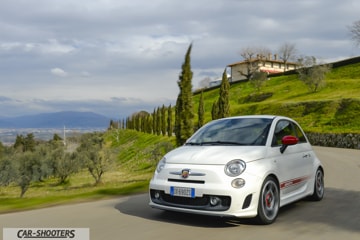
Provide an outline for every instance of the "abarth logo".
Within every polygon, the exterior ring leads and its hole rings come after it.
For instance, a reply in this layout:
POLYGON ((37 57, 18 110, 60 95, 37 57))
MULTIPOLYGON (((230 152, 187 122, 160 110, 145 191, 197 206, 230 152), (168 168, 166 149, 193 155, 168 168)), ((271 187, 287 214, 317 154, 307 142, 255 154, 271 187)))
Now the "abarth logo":
POLYGON ((190 169, 183 169, 181 172, 181 177, 184 178, 184 179, 189 177, 190 173, 190 169))

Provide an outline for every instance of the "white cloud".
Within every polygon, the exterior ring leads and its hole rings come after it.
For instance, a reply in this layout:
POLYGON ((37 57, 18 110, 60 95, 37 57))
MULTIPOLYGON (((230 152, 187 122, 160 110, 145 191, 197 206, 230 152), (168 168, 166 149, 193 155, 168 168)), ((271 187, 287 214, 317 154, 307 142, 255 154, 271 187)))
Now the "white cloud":
POLYGON ((51 68, 51 73, 56 76, 63 77, 65 77, 69 74, 62 69, 60 68, 53 68, 52 70, 51 68))
POLYGON ((45 54, 66 54, 75 51, 75 47, 69 44, 60 43, 58 40, 54 39, 49 39, 47 42, 38 44, 38 47, 41 52, 45 54))

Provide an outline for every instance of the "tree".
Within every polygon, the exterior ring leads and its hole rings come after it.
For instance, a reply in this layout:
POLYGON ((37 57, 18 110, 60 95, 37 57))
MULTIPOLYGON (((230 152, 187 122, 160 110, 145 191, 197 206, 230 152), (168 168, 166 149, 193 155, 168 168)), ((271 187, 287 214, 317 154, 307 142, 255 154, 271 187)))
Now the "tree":
POLYGON ((62 141, 62 139, 56 132, 53 136, 53 141, 62 141))
POLYGON ((16 181, 17 185, 21 188, 21 192, 20 197, 22 198, 28 189, 32 181, 40 179, 41 164, 36 152, 26 151, 27 152, 20 153, 18 154, 17 161, 17 168, 16 181))
POLYGON ((161 108, 161 132, 164 137, 166 134, 166 109, 164 105, 164 103, 161 108))
POLYGON ((53 167, 54 175, 55 177, 59 178, 59 184, 63 184, 67 182, 68 178, 74 173, 78 172, 79 165, 75 157, 75 154, 68 152, 65 151, 65 146, 60 146, 51 152, 51 162, 53 167))
POLYGON ((299 62, 300 68, 297 69, 298 75, 300 80, 304 82, 310 91, 315 92, 325 85, 325 76, 331 69, 331 65, 329 64, 322 64, 318 65, 316 61, 316 58, 312 56, 313 57, 308 56, 300 59, 299 58, 299 62))
POLYGON ((156 134, 157 124, 156 111, 155 107, 152 114, 152 129, 153 129, 152 131, 154 135, 156 134))
POLYGON ((101 181, 103 174, 111 168, 111 158, 110 153, 108 150, 104 149, 100 149, 92 148, 88 153, 88 158, 86 162, 86 166, 88 170, 91 175, 95 180, 95 185, 97 185, 102 182, 101 181))
POLYGON ((10 158, 10 156, 8 157, 0 158, 0 186, 6 186, 16 179, 16 170, 15 168, 13 159, 10 158))
POLYGON ((161 133, 162 126, 160 125, 162 124, 161 119, 161 110, 159 106, 156 111, 156 135, 160 135, 161 133))
POLYGON ((178 85, 180 89, 180 92, 177 99, 176 103, 175 112, 175 132, 177 145, 179 146, 185 143, 186 140, 193 134, 194 128, 193 120, 194 116, 193 110, 192 91, 192 81, 193 73, 191 70, 190 56, 192 47, 192 44, 190 44, 185 57, 185 60, 182 66, 182 71, 179 77, 178 85))
POLYGON ((218 104, 219 105, 218 108, 219 112, 218 113, 218 118, 222 118, 227 117, 230 115, 230 108, 229 97, 230 85, 227 76, 226 69, 225 69, 222 76, 222 80, 220 88, 218 104))
POLYGON ((19 151, 24 152, 24 147, 25 141, 23 136, 21 135, 17 135, 15 141, 14 146, 13 144, 14 149, 15 149, 19 151))
POLYGON ((82 138, 81 143, 77 150, 77 159, 81 159, 83 164, 88 170, 91 175, 95 180, 95 185, 99 184, 105 172, 111 169, 113 163, 110 152, 104 146, 104 139, 98 134, 87 134, 82 138))
POLYGON ((167 119, 167 133, 169 137, 171 137, 173 132, 172 117, 172 110, 171 103, 168 108, 167 119))
POLYGON ((198 128, 199 128, 204 125, 204 115, 205 111, 204 107, 204 103, 203 90, 200 95, 198 111, 198 128))
POLYGON ((357 46, 360 46, 360 20, 353 22, 353 24, 352 25, 348 27, 351 35, 352 40, 354 41, 357 46))
POLYGON ((288 61, 292 58, 293 58, 296 53, 297 50, 296 49, 295 44, 288 43, 284 43, 279 49, 279 57, 284 63, 284 72, 285 72, 287 68, 286 66, 288 61))
POLYGON ((147 133, 151 134, 152 132, 152 118, 151 114, 148 114, 146 117, 146 133, 147 133))
POLYGON ((212 114, 212 120, 215 120, 219 118, 219 107, 218 100, 217 100, 213 103, 212 108, 211 116, 212 114))
POLYGON ((33 133, 29 133, 29 135, 28 133, 24 140, 24 151, 35 151, 36 141, 35 143, 34 135, 33 133))
POLYGON ((251 79, 250 78, 250 82, 259 93, 261 89, 261 88, 264 84, 267 79, 267 74, 268 73, 264 72, 259 71, 259 72, 254 73, 251 79))

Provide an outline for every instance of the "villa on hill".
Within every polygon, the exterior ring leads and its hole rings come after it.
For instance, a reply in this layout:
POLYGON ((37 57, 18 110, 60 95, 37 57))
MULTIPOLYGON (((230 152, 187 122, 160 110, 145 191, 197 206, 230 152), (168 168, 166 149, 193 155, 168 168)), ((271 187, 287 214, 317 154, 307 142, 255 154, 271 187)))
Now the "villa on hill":
POLYGON ((296 69, 299 64, 292 62, 286 62, 286 63, 282 60, 278 59, 278 55, 276 53, 272 58, 272 54, 268 54, 268 56, 264 57, 259 56, 259 55, 255 58, 234 63, 227 65, 230 69, 231 81, 234 82, 243 80, 247 79, 244 73, 247 73, 249 68, 255 69, 255 71, 260 71, 268 73, 268 74, 279 73, 296 69))

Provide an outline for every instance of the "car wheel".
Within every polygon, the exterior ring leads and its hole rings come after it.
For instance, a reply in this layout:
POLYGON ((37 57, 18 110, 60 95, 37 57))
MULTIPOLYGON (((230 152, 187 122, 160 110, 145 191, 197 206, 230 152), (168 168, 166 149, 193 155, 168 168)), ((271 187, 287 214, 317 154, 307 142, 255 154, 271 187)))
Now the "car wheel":
POLYGON ((324 175, 323 171, 319 168, 318 168, 315 175, 314 184, 314 192, 311 197, 311 200, 318 201, 322 200, 322 199, 324 195, 324 175))
POLYGON ((267 177, 264 182, 261 189, 258 206, 258 212, 257 219, 260 224, 270 224, 274 222, 277 217, 279 210, 280 198, 278 185, 276 181, 273 177, 267 177))

